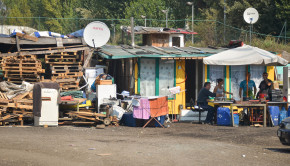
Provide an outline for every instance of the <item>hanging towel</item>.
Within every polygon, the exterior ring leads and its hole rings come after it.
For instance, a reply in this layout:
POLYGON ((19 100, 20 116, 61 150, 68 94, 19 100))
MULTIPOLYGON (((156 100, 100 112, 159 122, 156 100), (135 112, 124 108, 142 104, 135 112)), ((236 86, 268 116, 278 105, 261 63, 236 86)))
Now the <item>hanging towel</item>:
POLYGON ((148 99, 142 98, 139 100, 140 104, 139 106, 133 106, 133 117, 139 119, 149 119, 150 117, 150 104, 148 99))
POLYGON ((168 113, 168 98, 166 97, 159 97, 161 98, 154 99, 150 99, 150 111, 151 117, 157 117, 165 115, 169 114, 168 113))

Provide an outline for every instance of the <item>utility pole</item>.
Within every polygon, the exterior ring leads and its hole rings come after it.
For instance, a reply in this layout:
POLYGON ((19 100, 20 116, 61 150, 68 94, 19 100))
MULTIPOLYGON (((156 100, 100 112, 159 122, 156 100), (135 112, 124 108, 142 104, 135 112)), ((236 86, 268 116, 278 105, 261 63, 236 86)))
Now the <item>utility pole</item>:
POLYGON ((134 49, 135 44, 134 37, 134 17, 131 17, 131 44, 134 49))
MULTIPOLYGON (((194 32, 194 2, 187 2, 187 6, 188 5, 192 6, 192 32, 194 32)), ((194 34, 192 34, 192 44, 194 44, 194 34)))
POLYGON ((224 0, 224 26, 223 24, 224 28, 223 26, 224 30, 224 37, 223 35, 224 45, 226 40, 225 36, 226 32, 225 28, 226 20, 226 7, 225 3, 226 5, 226 0, 224 0))
POLYGON ((166 14, 166 29, 168 26, 168 15, 169 9, 165 10, 161 10, 162 12, 166 14))

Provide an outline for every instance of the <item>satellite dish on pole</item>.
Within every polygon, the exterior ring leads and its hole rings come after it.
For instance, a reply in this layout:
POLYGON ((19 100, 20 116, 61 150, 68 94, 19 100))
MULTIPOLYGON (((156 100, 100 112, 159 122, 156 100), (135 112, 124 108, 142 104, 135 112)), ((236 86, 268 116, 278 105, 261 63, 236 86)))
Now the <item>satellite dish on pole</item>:
POLYGON ((247 8, 244 12, 243 16, 245 21, 249 24, 253 24, 257 22, 259 18, 259 14, 257 10, 254 8, 247 8))
POLYGON ((85 27, 83 35, 84 37, 84 41, 91 47, 100 47, 106 44, 110 38, 110 31, 106 24, 102 22, 98 21, 95 21, 90 23, 85 27))

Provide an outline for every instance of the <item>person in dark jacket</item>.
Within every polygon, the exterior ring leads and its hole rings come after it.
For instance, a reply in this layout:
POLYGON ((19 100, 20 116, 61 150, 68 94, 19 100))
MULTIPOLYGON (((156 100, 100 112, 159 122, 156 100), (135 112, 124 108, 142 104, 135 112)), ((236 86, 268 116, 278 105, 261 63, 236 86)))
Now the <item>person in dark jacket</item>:
POLYGON ((208 105, 209 97, 216 97, 216 93, 213 93, 209 91, 211 87, 211 86, 210 82, 205 82, 204 85, 204 87, 200 90, 197 101, 197 105, 204 109, 204 110, 208 111, 208 113, 206 119, 204 123, 208 124, 212 124, 213 119, 215 111, 215 109, 211 106, 208 105))

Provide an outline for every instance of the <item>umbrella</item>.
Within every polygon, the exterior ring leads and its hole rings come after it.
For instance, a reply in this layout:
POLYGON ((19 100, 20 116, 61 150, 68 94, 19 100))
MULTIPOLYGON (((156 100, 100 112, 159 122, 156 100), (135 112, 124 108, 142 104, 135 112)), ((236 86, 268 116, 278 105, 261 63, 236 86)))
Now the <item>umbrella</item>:
MULTIPOLYGON (((243 45, 242 47, 239 47, 232 49, 227 50, 213 55, 209 57, 203 59, 203 63, 205 64, 212 65, 227 65, 231 66, 238 65, 252 65, 273 66, 284 66, 288 64, 288 61, 268 51, 255 47, 247 45, 243 45)), ((247 85, 247 98, 248 96, 248 72, 245 73, 247 73, 246 77, 247 85)))
POLYGON ((247 45, 244 45, 244 46, 231 49, 215 54, 209 57, 203 59, 204 64, 213 65, 254 65, 273 66, 284 66, 288 64, 288 61, 268 51, 255 47, 247 45))

